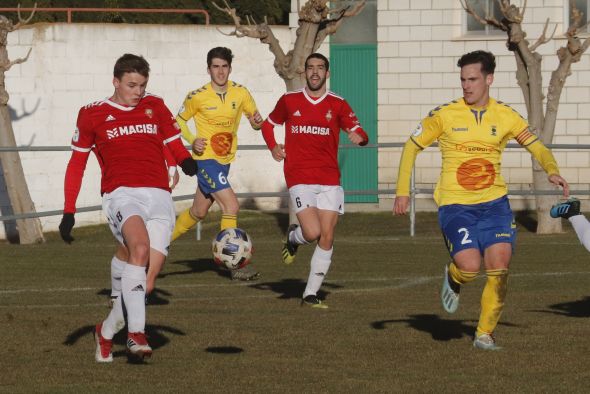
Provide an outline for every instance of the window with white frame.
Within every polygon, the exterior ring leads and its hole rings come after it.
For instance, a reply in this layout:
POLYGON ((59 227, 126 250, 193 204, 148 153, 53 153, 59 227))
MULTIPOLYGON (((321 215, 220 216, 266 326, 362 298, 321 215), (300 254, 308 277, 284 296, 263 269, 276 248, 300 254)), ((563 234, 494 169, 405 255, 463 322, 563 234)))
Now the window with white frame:
MULTIPOLYGON (((493 17, 498 21, 502 20, 503 16, 499 6, 496 0, 463 0, 468 2, 469 6, 473 9, 475 13, 483 18, 488 17, 493 17)), ((494 26, 483 24, 477 20, 472 15, 465 12, 466 18, 466 26, 465 30, 467 35, 495 35, 503 33, 503 31, 494 26)))

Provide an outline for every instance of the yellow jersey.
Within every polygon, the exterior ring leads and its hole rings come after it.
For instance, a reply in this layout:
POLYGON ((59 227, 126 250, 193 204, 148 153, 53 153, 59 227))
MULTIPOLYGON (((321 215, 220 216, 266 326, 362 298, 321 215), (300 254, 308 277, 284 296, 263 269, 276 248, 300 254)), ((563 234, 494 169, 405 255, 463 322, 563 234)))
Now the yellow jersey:
POLYGON ((433 109, 414 131, 405 146, 401 157, 396 195, 409 196, 411 170, 414 164, 417 153, 437 140, 442 154, 442 166, 440 176, 434 192, 434 199, 439 206, 454 204, 476 204, 491 201, 507 194, 507 188, 501 173, 501 155, 509 139, 514 139, 534 156, 548 174, 559 174, 558 166, 552 154, 528 128, 528 123, 510 106, 490 98, 486 108, 477 108, 470 106, 461 98, 433 109))
POLYGON ((193 154, 193 158, 199 160, 214 159, 223 164, 228 164, 234 160, 237 147, 237 132, 242 113, 244 113, 250 118, 257 110, 255 102, 248 90, 243 86, 232 81, 228 81, 226 93, 217 93, 209 83, 198 89, 188 93, 177 116, 186 122, 193 117, 198 135, 193 134, 186 126, 182 128, 182 136, 190 145, 197 137, 206 139, 206 146, 202 155, 193 154))

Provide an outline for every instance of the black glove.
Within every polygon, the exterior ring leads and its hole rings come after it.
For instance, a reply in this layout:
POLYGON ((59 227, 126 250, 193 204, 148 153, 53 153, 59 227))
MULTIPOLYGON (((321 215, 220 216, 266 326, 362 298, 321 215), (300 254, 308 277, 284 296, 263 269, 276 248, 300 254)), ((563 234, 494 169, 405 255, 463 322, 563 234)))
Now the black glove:
POLYGON ((64 213, 60 224, 59 229, 61 237, 66 243, 70 244, 75 239, 71 235, 72 228, 74 227, 75 222, 74 213, 64 213))
POLYGON ((185 175, 192 176, 196 175, 198 168, 196 161, 191 158, 187 158, 180 163, 180 166, 185 175))

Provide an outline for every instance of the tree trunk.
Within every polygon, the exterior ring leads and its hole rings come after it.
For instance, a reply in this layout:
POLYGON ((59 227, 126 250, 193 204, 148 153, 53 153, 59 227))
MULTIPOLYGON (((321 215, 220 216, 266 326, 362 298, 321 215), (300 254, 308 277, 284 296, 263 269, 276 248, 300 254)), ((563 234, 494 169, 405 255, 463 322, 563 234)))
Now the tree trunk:
MULTIPOLYGON (((556 201, 556 196, 550 195, 539 195, 535 196, 537 217, 538 224, 536 234, 552 234, 562 232, 561 220, 556 220, 550 217, 549 212, 551 207, 556 201)), ((534 160, 533 167, 533 175, 534 189, 538 191, 541 190, 551 190, 555 191, 556 187, 549 183, 547 179, 547 175, 537 162, 534 160)))
MULTIPOLYGON (((13 210, 15 214, 35 212, 35 208, 30 196, 20 158, 18 152, 1 152, 0 156, 8 193, 13 210)), ((7 147, 16 147, 16 144, 7 105, 7 101, 1 99, 7 97, 6 92, 2 92, 3 84, 0 84, 0 146, 7 147)), ((21 219, 17 220, 17 225, 21 244, 27 244, 40 243, 44 242, 44 238, 40 221, 37 217, 29 219, 21 219)), ((0 79, 4 77, 3 72, 0 79)))

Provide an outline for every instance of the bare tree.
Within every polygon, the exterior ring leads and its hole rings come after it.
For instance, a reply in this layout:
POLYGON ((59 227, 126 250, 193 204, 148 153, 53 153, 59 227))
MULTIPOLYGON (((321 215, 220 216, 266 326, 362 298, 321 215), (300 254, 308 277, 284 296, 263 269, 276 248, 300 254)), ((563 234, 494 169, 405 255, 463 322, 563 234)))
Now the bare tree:
POLYGON ((335 8, 329 8, 327 0, 310 0, 306 2, 299 12, 299 26, 296 32, 296 39, 293 47, 286 54, 266 20, 262 23, 258 23, 251 18, 247 17, 247 25, 243 25, 240 18, 237 14, 235 8, 231 8, 228 2, 224 0, 225 7, 221 7, 214 2, 214 6, 221 11, 226 13, 234 20, 235 30, 227 35, 256 38, 268 45, 270 50, 275 56, 274 66, 277 73, 285 81, 287 92, 301 88, 305 85, 304 62, 308 55, 316 51, 328 35, 335 33, 346 18, 359 14, 365 6, 366 0, 355 1, 350 5, 340 5, 338 1, 335 8))
MULTIPOLYGON (((504 17, 499 21, 495 18, 488 15, 480 15, 475 12, 469 0, 461 0, 462 7, 478 21, 483 24, 493 26, 506 32, 508 37, 507 48, 514 53, 517 67, 516 74, 517 82, 521 89, 524 97, 530 128, 545 144, 551 143, 553 139, 560 98, 566 79, 571 73, 571 65, 579 61, 590 43, 590 38, 581 42, 577 35, 578 30, 582 27, 582 14, 576 7, 574 1, 570 0, 570 8, 573 22, 566 33, 567 44, 557 50, 559 65, 552 73, 546 96, 543 92, 541 67, 542 57, 536 50, 539 46, 549 42, 553 37, 556 29, 548 36, 549 19, 547 19, 543 32, 537 40, 531 45, 526 38, 526 33, 522 27, 527 1, 520 7, 515 6, 510 0, 496 0, 504 17)), ((551 207, 556 201, 558 197, 547 195, 535 196, 536 201, 538 221, 537 233, 544 234, 560 232, 562 228, 560 221, 552 220, 548 213, 551 207)), ((533 158, 533 182, 535 190, 553 190, 554 188, 547 180, 546 175, 538 163, 533 158)))
MULTIPOLYGON (((25 57, 10 61, 8 57, 7 46, 7 34, 16 30, 33 19, 34 10, 27 19, 22 18, 19 9, 18 16, 19 22, 15 25, 8 19, 0 14, 0 146, 7 147, 16 147, 16 142, 12 126, 8 104, 9 96, 5 87, 5 74, 13 65, 26 62, 30 54, 30 49, 25 57)), ((20 158, 18 152, 0 152, 0 158, 11 204, 15 214, 35 212, 35 208, 28 189, 20 158)), ((44 242, 44 239, 40 222, 38 218, 20 219, 16 221, 19 233, 20 243, 27 244, 44 242)))

